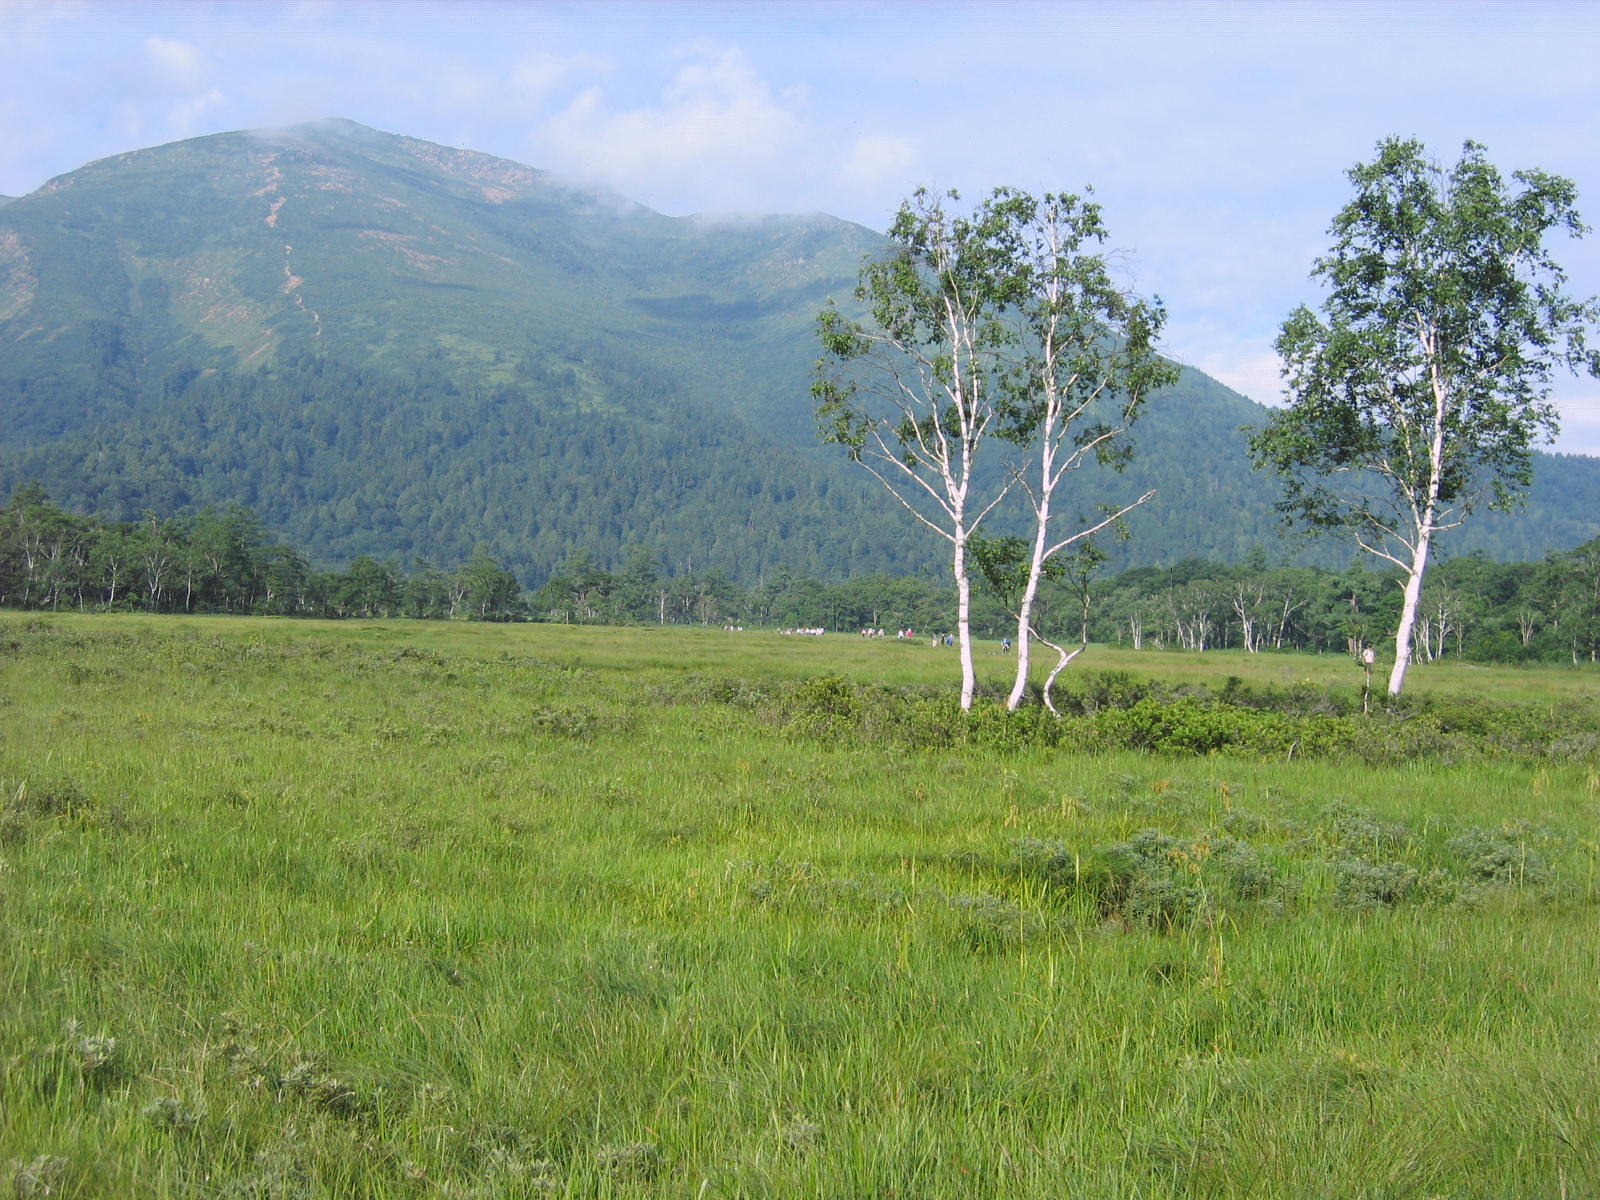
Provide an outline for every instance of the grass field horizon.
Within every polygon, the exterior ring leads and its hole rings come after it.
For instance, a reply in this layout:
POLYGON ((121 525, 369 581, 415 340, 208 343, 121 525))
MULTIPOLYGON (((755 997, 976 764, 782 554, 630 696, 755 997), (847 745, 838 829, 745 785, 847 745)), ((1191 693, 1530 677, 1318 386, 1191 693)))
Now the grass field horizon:
MULTIPOLYGON (((540 625, 0 614, 0 1190, 19 1196, 415 1197, 590 1196, 1577 1197, 1600 1194, 1600 757, 1583 713, 1600 708, 1595 670, 1427 664, 1407 681, 1422 707, 1372 722, 1386 740, 1255 740, 1256 752, 1169 754, 1092 745, 1140 707, 1079 717, 1073 744, 1034 745, 1029 724, 954 712, 955 652, 891 639, 540 625), (1520 727, 1467 753, 1472 719, 1520 727), (1370 761, 1347 746, 1398 748, 1370 761)), ((1361 668, 1338 656, 1158 653, 1093 646, 1057 689, 1098 672, 1103 690, 1156 679, 1204 715, 1216 694, 1302 698, 1329 731, 1356 727, 1361 668)), ((979 679, 993 690, 1009 680, 1010 657, 980 646, 979 679)))

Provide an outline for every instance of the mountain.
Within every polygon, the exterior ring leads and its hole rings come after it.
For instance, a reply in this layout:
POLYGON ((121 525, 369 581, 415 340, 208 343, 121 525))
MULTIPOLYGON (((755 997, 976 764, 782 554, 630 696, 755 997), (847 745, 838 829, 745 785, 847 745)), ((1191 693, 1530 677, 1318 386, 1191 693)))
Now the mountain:
MULTIPOLYGON (((220 134, 98 160, 0 208, 0 495, 35 477, 61 505, 123 518, 239 502, 253 507, 278 535, 332 563, 361 553, 460 562, 480 543, 528 583, 537 583, 579 545, 614 564, 633 546, 651 548, 671 569, 718 567, 746 581, 782 569, 821 576, 932 569, 940 553, 857 468, 817 442, 809 395, 814 317, 828 296, 846 297, 881 236, 833 217, 668 218, 611 193, 577 187, 524 165, 333 120, 281 130, 220 134)), ((1154 483, 1162 495, 1138 514, 1122 562, 1169 562, 1189 555, 1237 558, 1258 544, 1276 554, 1271 482, 1248 471, 1240 426, 1263 421, 1264 410, 1194 371, 1150 405, 1134 469, 1106 485, 1123 495, 1154 483)), ((1521 520, 1475 520, 1470 534, 1497 557, 1529 557, 1600 533, 1600 462, 1542 458, 1534 508, 1521 520)))

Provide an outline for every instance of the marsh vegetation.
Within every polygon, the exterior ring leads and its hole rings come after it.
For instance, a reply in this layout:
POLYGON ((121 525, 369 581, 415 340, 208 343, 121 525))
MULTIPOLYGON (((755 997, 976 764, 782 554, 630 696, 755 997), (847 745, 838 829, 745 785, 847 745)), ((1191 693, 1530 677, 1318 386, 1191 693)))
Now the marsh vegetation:
POLYGON ((1405 709, 1360 716, 1359 673, 1344 656, 1091 650, 1058 693, 1062 721, 1001 709, 1010 662, 979 643, 980 702, 965 716, 950 693, 952 659, 922 644, 683 629, 11 614, 0 628, 0 1195, 76 1197, 957 1196, 1579 1196, 1600 1193, 1599 679, 1590 668, 1419 667, 1405 709))

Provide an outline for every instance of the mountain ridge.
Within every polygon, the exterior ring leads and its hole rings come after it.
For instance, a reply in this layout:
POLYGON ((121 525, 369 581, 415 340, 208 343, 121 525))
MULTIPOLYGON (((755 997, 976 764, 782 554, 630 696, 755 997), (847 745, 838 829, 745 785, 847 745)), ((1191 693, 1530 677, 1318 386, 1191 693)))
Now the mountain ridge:
MULTIPOLYGON (((37 477, 60 503, 121 518, 239 501, 316 555, 339 562, 361 553, 462 561, 481 542, 527 581, 539 581, 579 545, 613 563, 639 545, 673 565, 715 565, 740 578, 786 569, 828 577, 873 570, 936 571, 943 553, 836 451, 817 444, 809 393, 815 315, 827 298, 850 295, 862 260, 885 245, 880 234, 826 214, 663 215, 617 194, 571 184, 535 167, 332 119, 282 129, 216 134, 101 158, 0 207, 0 492, 37 477)), ((1156 484, 1163 495, 1136 515, 1119 563, 1168 562, 1189 555, 1237 559, 1259 544, 1275 555, 1349 559, 1348 549, 1306 551, 1276 538, 1271 481, 1249 472, 1238 427, 1264 420, 1266 409, 1189 369, 1177 387, 1153 400, 1136 436, 1141 453, 1126 477, 1083 475, 1077 505, 1156 484)), ((1460 546, 1523 559, 1600 534, 1600 478, 1600 462, 1540 458, 1535 512, 1525 519, 1476 517, 1460 546)))

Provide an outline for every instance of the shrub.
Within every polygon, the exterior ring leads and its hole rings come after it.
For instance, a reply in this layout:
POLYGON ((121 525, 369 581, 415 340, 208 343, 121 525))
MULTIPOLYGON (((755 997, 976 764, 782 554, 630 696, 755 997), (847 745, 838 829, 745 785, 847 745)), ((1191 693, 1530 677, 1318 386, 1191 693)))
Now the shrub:
POLYGON ((1040 880, 1052 886, 1071 887, 1079 877, 1081 865, 1079 856, 1061 841, 1046 839, 1026 838, 1014 841, 1011 846, 1012 861, 1019 874, 1025 877, 1040 880))
POLYGON ((1530 847, 1529 841, 1539 839, 1539 832, 1522 826, 1492 830, 1473 828, 1450 840, 1446 848, 1453 857, 1466 866, 1468 873, 1476 879, 1497 884, 1518 886, 1543 884, 1551 880, 1551 871, 1544 858, 1530 847))
POLYGON ((1398 850, 1409 842, 1411 835, 1409 827, 1403 823, 1383 821, 1370 811, 1337 800, 1324 809, 1318 824, 1318 834, 1325 843, 1336 848, 1362 852, 1351 857, 1380 857, 1398 850))
POLYGON ((839 674, 808 678, 796 685, 784 705, 785 729, 802 736, 832 740, 858 730, 861 722, 861 708, 855 687, 839 674))
POLYGON ((1232 896, 1241 900, 1256 900, 1265 898, 1279 889, 1278 871, 1248 842, 1223 839, 1212 847, 1211 864, 1219 873, 1232 896))
POLYGON ((50 777, 36 780, 25 780, 6 786, 5 809, 25 816, 47 818, 62 817, 70 819, 86 816, 97 808, 98 804, 76 780, 64 777, 50 777))
POLYGON ((1304 722, 1271 711, 1236 707, 1183 696, 1168 702, 1146 697, 1126 709, 1102 711, 1095 718, 1096 733, 1111 744, 1122 748, 1184 754, 1205 754, 1232 748, 1260 756, 1285 754, 1305 737, 1304 722))
POLYGON ((603 1173, 637 1176, 649 1176, 665 1164, 659 1146, 652 1142, 601 1145, 595 1154, 596 1164, 603 1173))
POLYGON ((1091 867, 1084 877, 1086 886, 1093 889, 1106 916, 1117 916, 1129 924, 1154 928, 1170 928, 1185 924, 1202 913, 1207 905, 1204 891, 1198 883, 1200 857, 1193 842, 1186 842, 1147 828, 1127 841, 1098 848, 1091 855, 1091 867))
POLYGON ((1415 868, 1400 862, 1374 862, 1351 859, 1335 863, 1336 880, 1332 900, 1335 906, 1360 909, 1392 906, 1409 897, 1418 882, 1419 874, 1415 868))
POLYGON ((68 1162, 63 1156, 39 1155, 28 1162, 14 1161, 9 1164, 10 1192, 17 1200, 31 1200, 35 1197, 54 1196, 62 1185, 68 1162))
POLYGON ((1137 679, 1128 671, 1087 671, 1077 677, 1071 689, 1062 692, 1061 711, 1087 715, 1106 709, 1125 709, 1156 694, 1157 685, 1150 681, 1137 679))
POLYGON ((1012 900, 991 894, 963 895, 950 896, 949 903, 960 916, 960 936, 973 950, 990 951, 1010 949, 1039 939, 1052 931, 1054 925, 1032 912, 1026 910, 1012 900))

